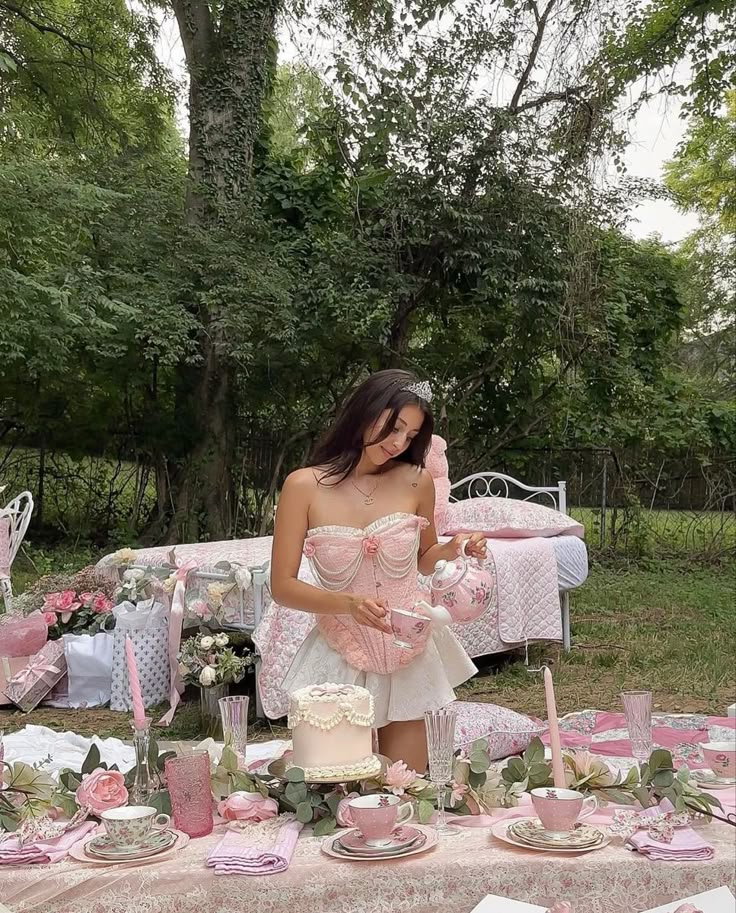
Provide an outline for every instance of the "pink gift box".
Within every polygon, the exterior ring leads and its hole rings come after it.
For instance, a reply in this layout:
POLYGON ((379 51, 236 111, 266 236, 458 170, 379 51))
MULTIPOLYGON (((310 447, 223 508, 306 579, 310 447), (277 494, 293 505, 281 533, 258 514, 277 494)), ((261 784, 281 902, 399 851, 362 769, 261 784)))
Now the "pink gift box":
POLYGON ((66 672, 63 640, 48 641, 47 643, 20 671, 16 672, 4 689, 5 695, 24 712, 30 712, 45 698, 66 672))
POLYGON ((10 705, 13 702, 5 696, 4 691, 9 682, 16 674, 24 669, 32 659, 31 655, 14 657, 0 656, 0 706, 10 705))

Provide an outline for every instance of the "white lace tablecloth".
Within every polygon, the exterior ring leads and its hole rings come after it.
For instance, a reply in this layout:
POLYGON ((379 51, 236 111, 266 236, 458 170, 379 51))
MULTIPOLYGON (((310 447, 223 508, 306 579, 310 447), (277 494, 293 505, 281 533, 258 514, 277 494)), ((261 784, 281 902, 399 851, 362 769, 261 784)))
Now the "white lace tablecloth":
POLYGON ((487 829, 464 829, 426 854, 383 863, 351 863, 329 858, 320 852, 320 838, 301 836, 290 868, 283 874, 265 877, 215 876, 204 861, 220 834, 194 840, 175 858, 140 866, 97 866, 68 861, 45 867, 6 868, 0 873, 1 899, 15 913, 205 913, 434 913, 469 913, 487 893, 505 896, 544 906, 561 897, 573 903, 575 913, 635 913, 724 884, 735 889, 736 829, 714 822, 702 827, 703 836, 716 848, 715 858, 708 862, 678 863, 654 862, 628 851, 617 840, 601 851, 579 856, 565 856, 515 849, 497 841, 487 829))

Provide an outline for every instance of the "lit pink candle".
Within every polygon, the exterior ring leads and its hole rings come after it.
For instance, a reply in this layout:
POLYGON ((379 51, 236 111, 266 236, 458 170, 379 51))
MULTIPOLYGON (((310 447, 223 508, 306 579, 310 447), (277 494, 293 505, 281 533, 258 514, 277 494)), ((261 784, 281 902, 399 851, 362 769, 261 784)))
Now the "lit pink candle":
POLYGON ((132 702, 134 723, 137 727, 141 727, 145 726, 145 711, 135 658, 135 655, 131 638, 126 635, 125 652, 128 674, 129 688, 132 702))
POLYGON ((566 787, 558 721, 556 703, 552 678, 549 668, 545 666, 543 670, 547 714, 548 718, 549 731, 553 777, 554 786, 558 788, 566 787))

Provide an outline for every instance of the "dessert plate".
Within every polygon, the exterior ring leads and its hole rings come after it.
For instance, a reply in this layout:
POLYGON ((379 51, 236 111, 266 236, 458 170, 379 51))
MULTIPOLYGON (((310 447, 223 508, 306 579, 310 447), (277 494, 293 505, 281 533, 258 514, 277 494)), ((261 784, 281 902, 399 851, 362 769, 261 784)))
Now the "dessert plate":
POLYGON ((415 843, 389 853, 379 851, 373 855, 358 854, 339 848, 340 839, 348 832, 344 831, 326 838, 321 845, 322 852, 332 857, 353 862, 370 862, 385 861, 408 857, 433 849, 438 844, 438 837, 434 828, 416 824, 415 828, 420 832, 420 836, 415 843))
POLYGON ((76 860, 84 863, 104 866, 109 865, 124 865, 129 864, 142 865, 162 861, 173 855, 188 844, 190 837, 184 833, 179 831, 170 831, 177 838, 172 845, 165 849, 152 855, 145 855, 141 857, 103 858, 87 853, 86 846, 96 837, 88 837, 72 846, 68 854, 76 860))
POLYGON ((541 848, 565 847, 569 849, 591 847, 596 845, 605 836, 601 831, 594 827, 580 823, 576 824, 572 832, 564 835, 557 835, 546 831, 540 821, 534 818, 524 818, 509 823, 508 830, 513 837, 525 843, 541 848))
POLYGON ((382 855, 404 849, 413 844, 423 835, 416 827, 404 825, 397 828, 392 835, 391 840, 384 845, 378 846, 372 846, 367 844, 365 839, 357 829, 350 831, 339 838, 339 843, 341 847, 350 852, 362 855, 382 855))
POLYGON ((536 846, 522 841, 508 830, 513 822, 503 821, 495 825, 492 829, 493 836, 502 841, 516 847, 531 851, 564 854, 581 854, 601 849, 610 843, 610 838, 600 831, 601 838, 599 842, 594 845, 585 847, 570 847, 559 844, 547 847, 536 846))

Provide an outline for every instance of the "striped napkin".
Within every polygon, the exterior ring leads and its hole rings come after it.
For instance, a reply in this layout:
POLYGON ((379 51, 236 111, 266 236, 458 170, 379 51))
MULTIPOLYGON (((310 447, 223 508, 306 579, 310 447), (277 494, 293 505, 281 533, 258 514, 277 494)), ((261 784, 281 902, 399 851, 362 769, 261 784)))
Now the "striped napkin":
POLYGON ((9 837, 0 842, 0 865, 12 865, 45 864, 57 862, 65 858, 73 845, 96 829, 96 822, 88 821, 55 838, 44 840, 39 840, 22 845, 17 837, 9 837))
POLYGON ((216 875, 240 874, 253 876, 277 874, 286 870, 291 862, 299 834, 303 825, 292 816, 282 816, 260 825, 256 823, 245 825, 242 830, 228 830, 209 855, 207 865, 214 868, 216 875))

